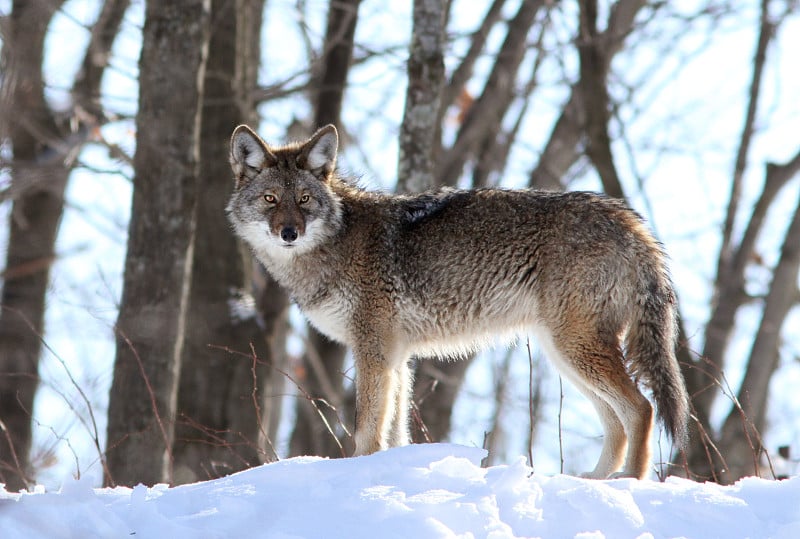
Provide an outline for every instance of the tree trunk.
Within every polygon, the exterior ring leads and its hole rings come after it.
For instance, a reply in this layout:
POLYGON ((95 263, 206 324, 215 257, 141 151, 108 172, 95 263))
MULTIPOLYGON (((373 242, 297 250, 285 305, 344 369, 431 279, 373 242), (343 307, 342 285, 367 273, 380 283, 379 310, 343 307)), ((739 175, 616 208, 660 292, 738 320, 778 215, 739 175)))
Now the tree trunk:
POLYGON ((204 86, 200 142, 200 172, 198 177, 197 218, 193 266, 178 398, 178 409, 173 450, 176 482, 183 483, 218 477, 274 459, 264 446, 268 415, 264 416, 266 390, 276 372, 271 368, 273 362, 246 276, 245 261, 227 220, 225 210, 232 186, 228 156, 224 135, 253 114, 236 101, 246 84, 254 84, 239 75, 251 70, 240 64, 244 61, 259 61, 236 47, 250 45, 238 39, 241 25, 250 25, 249 35, 259 35, 252 29, 260 27, 264 0, 212 0, 211 13, 212 27, 204 86), (237 350, 242 354, 232 354, 227 350, 237 350))
POLYGON ((44 83, 41 72, 45 34, 52 16, 63 2, 35 0, 14 5, 8 24, 3 51, 5 71, 1 117, 12 147, 13 155, 11 194, 14 198, 9 226, 9 238, 0 317, 0 383, 0 479, 10 491, 23 488, 30 475, 31 418, 38 381, 38 365, 41 348, 46 293, 50 267, 55 258, 54 248, 64 204, 63 197, 75 155, 90 129, 84 122, 101 123, 102 114, 96 100, 110 49, 129 0, 110 0, 105 3, 95 24, 83 62, 72 89, 78 127, 74 132, 58 126, 44 96, 44 83), (15 121, 5 121, 12 114, 15 121))
MULTIPOLYGON (((766 428, 766 415, 770 381, 779 364, 779 351, 781 328, 790 310, 797 302, 797 285, 800 266, 800 199, 784 239, 779 260, 774 269, 769 291, 765 299, 761 322, 751 349, 744 378, 737 396, 737 401, 741 408, 735 407, 728 416, 721 431, 719 446, 724 448, 727 467, 717 470, 722 483, 731 483, 745 476, 758 474, 764 449, 760 435, 766 428)), ((795 175, 800 169, 800 152, 788 164, 781 166, 771 166, 768 173, 795 175)))
POLYGON ((290 455, 318 455, 332 458, 345 456, 352 454, 354 447, 352 441, 345 437, 345 429, 352 433, 353 418, 349 412, 353 409, 353 400, 348 397, 343 387, 343 360, 347 349, 309 327, 309 337, 306 343, 306 352, 303 358, 303 370, 304 378, 301 378, 301 395, 298 399, 295 424, 290 441, 290 455))
MULTIPOLYGON (((271 361, 268 385, 265 385, 262 415, 267 424, 262 435, 266 437, 259 446, 265 446, 277 438, 282 412, 282 404, 286 386, 285 376, 280 371, 285 371, 287 362, 286 339, 289 330, 288 317, 289 299, 285 292, 267 273, 263 266, 255 260, 249 249, 239 242, 242 255, 245 260, 246 280, 253 291, 257 311, 263 325, 262 331, 268 348, 268 357, 271 361)), ((237 47, 240 57, 237 63, 237 80, 243 81, 235 88, 242 118, 246 124, 255 125, 259 120, 255 90, 258 85, 259 70, 261 62, 261 25, 265 0, 244 0, 238 10, 237 47), (250 18, 259 21, 257 26, 250 18)))
POLYGON ((318 81, 318 90, 314 100, 315 106, 314 129, 318 128, 330 123, 339 126, 343 97, 347 79, 353 54, 354 39, 358 18, 358 10, 362 0, 331 0, 328 15, 325 39, 323 47, 323 54, 318 65, 321 69, 318 81))
POLYGON ((580 0, 580 11, 579 36, 577 45, 580 62, 580 78, 578 86, 580 98, 585 115, 586 153, 600 176, 605 193, 616 198, 625 198, 615 166, 611 149, 611 142, 608 130, 608 124, 610 117, 610 101, 606 78, 610 63, 604 59, 604 51, 600 41, 597 26, 597 0, 580 0))
MULTIPOLYGON (((515 95, 515 82, 527 45, 527 36, 542 3, 535 0, 521 2, 515 17, 509 22, 506 37, 481 95, 466 112, 466 116, 453 147, 442 151, 442 156, 435 177, 436 185, 454 185, 460 176, 464 166, 472 158, 492 159, 491 163, 483 161, 476 164, 475 169, 502 168, 502 164, 497 162, 497 153, 481 151, 486 147, 494 144, 499 136, 503 118, 515 95)), ((412 437, 415 441, 443 441, 450 435, 453 406, 464 381, 466 373, 475 356, 471 355, 465 358, 453 361, 420 361, 417 370, 414 391, 414 401, 418 409, 415 414, 412 437)), ((451 78, 451 84, 444 92, 445 106, 459 92, 471 70, 471 64, 482 51, 475 45, 451 78), (457 84, 459 89, 454 88, 452 84, 457 84)), ((500 5, 494 2, 487 13, 487 21, 476 33, 477 45, 481 45, 490 21, 499 16, 500 5)), ((418 84, 413 82, 415 75, 409 68, 409 85, 418 84)), ((444 116, 439 113, 435 117, 440 119, 444 116)), ((438 133, 441 126, 432 129, 438 133)))
POLYGON ((441 0, 415 0, 413 11, 413 28, 408 65, 408 82, 403 120, 400 129, 397 190, 401 192, 419 192, 431 189, 437 184, 434 177, 433 151, 436 146, 435 136, 438 132, 435 122, 440 117, 441 99, 444 83, 444 40, 445 2, 441 0))
POLYGON ((137 145, 134 161, 134 190, 122 297, 116 329, 117 351, 108 414, 107 457, 111 484, 132 485, 142 482, 149 485, 172 480, 171 446, 193 253, 202 91, 208 45, 210 1, 206 0, 149 0, 147 4, 140 65, 140 93, 137 120, 137 145))
POLYGON ((15 3, 8 21, 8 36, 3 48, 4 65, 9 68, 3 78, 2 116, 13 150, 12 182, 19 194, 13 203, 9 226, 10 231, 0 317, 0 419, 0 480, 10 490, 19 490, 26 487, 31 478, 29 455, 32 437, 31 422, 33 400, 38 383, 38 369, 44 314, 44 296, 54 255, 54 241, 63 206, 62 200, 67 175, 58 164, 58 154, 46 142, 58 139, 58 132, 44 98, 44 84, 41 71, 45 33, 50 19, 60 5, 43 1, 35 1, 24 4, 15 3), (55 156, 48 167, 39 166, 36 161, 44 149, 55 156), (9 116, 19 114, 22 121, 11 121, 9 116))
MULTIPOLYGON (((696 477, 726 482, 734 481, 741 475, 755 472, 760 446, 758 431, 764 426, 763 417, 751 416, 748 411, 765 409, 766 401, 752 393, 751 376, 758 376, 757 386, 764 389, 764 399, 769 379, 777 366, 777 350, 774 360, 761 347, 769 330, 762 325, 758 334, 750 357, 740 394, 742 409, 734 404, 718 437, 709 422, 712 407, 721 389, 727 389, 722 378, 729 339, 735 327, 736 315, 749 298, 745 290, 747 269, 756 251, 756 244, 769 210, 779 192, 798 171, 798 157, 782 166, 768 165, 763 188, 749 216, 739 243, 733 241, 734 222, 741 213, 741 186, 748 159, 748 151, 758 123, 757 112, 768 49, 780 21, 770 15, 769 0, 762 0, 759 27, 745 117, 733 168, 731 189, 718 258, 711 315, 705 327, 703 352, 699 359, 691 362, 685 372, 698 423, 693 425, 686 457, 689 470, 696 477), (747 402, 753 397, 761 403, 751 409, 747 402)), ((776 320, 772 311, 770 324, 777 333, 784 319, 776 320)), ((768 296, 773 295, 772 288, 778 281, 777 270, 768 296)))
POLYGON ((451 429, 453 406, 463 385, 467 371, 475 356, 471 354, 468 358, 453 360, 440 360, 426 359, 419 362, 416 372, 413 400, 417 409, 412 422, 412 439, 416 442, 441 442, 449 439, 451 429))

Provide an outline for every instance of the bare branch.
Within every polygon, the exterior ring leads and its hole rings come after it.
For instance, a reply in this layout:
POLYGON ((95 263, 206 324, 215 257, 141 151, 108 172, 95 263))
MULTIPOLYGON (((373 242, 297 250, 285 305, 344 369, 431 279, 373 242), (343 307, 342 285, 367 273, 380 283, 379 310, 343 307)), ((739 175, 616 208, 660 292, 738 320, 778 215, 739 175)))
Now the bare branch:
POLYGON ((443 114, 447 108, 453 104, 472 75, 475 64, 483 51, 490 31, 500 19, 505 0, 494 0, 484 16, 480 26, 472 34, 468 51, 458 66, 453 72, 443 92, 441 110, 436 124, 441 124, 443 114))
POLYGON ((521 128, 531 102, 530 96, 538 86, 539 70, 545 57, 543 43, 545 35, 550 27, 549 10, 539 30, 539 35, 534 47, 538 52, 528 81, 518 99, 522 104, 512 127, 504 131, 500 125, 497 126, 498 134, 493 137, 486 137, 477 157, 473 172, 472 187, 484 187, 490 184, 490 174, 495 173, 500 177, 507 164, 508 157, 512 147, 521 128))
POLYGON ((325 41, 325 50, 322 56, 320 66, 322 70, 316 85, 317 89, 314 123, 313 128, 321 127, 327 124, 339 125, 341 108, 345 85, 353 53, 353 47, 360 0, 331 0, 329 9, 325 41))
POLYGON ((735 248, 730 244, 735 220, 739 207, 743 177, 747 164, 748 151, 753 137, 761 86, 766 59, 767 49, 774 35, 775 25, 770 21, 769 10, 769 0, 761 0, 760 29, 754 57, 752 75, 748 97, 747 110, 736 156, 730 196, 723 228, 721 247, 718 262, 717 275, 725 275, 732 260, 735 248))
MULTIPOLYGON (((4 40, 2 51, 3 73, 0 90, 0 124, 3 140, 10 143, 15 161, 11 167, 11 191, 19 190, 11 210, 5 267, 11 270, 52 258, 57 228, 63 206, 63 195, 68 172, 59 162, 57 149, 46 143, 59 139, 59 131, 51 111, 44 97, 44 82, 41 69, 47 28, 53 15, 63 2, 38 0, 14 3, 12 11, 3 24, 4 40), (48 179, 47 183, 37 180, 37 168, 48 179), (38 162, 44 156, 45 166, 38 162)), ((0 413, 9 431, 9 443, 0 437, 0 464, 20 460, 22 475, 29 475, 32 426, 28 410, 33 408, 34 394, 38 385, 38 365, 41 349, 40 335, 44 324, 44 298, 47 290, 49 264, 43 264, 35 272, 3 280, 0 316, 0 372, 7 373, 0 377, 0 413), (27 326, 21 319, 31 322, 27 326)), ((17 474, 6 475, 0 467, 0 481, 6 482, 8 490, 19 490, 26 486, 17 474)))
MULTIPOLYGON (((773 278, 766 298, 761 322, 749 356, 746 372, 739 393, 739 401, 745 403, 744 411, 759 431, 764 429, 769 382, 778 365, 779 356, 778 351, 780 330, 789 311, 795 304, 794 292, 797 287, 798 271, 800 267, 800 198, 783 243, 779 260, 773 272, 773 278)), ((772 166, 769 170, 776 174, 793 176, 800 171, 800 151, 794 159, 784 166, 772 166)))
POLYGON ((104 71, 108 65, 112 46, 117 35, 125 13, 130 4, 130 0, 106 0, 98 18, 92 29, 89 43, 84 56, 81 68, 76 77, 72 90, 75 106, 81 108, 99 120, 104 118, 99 101, 99 95, 100 85, 104 71))
POLYGON ((539 0, 524 0, 514 18, 509 22, 507 34, 481 95, 470 108, 458 134, 453 147, 443 153, 437 175, 445 186, 456 184, 466 162, 474 157, 485 137, 494 135, 495 130, 487 129, 486 125, 498 125, 513 98, 515 80, 526 50, 528 33, 540 8, 545 4, 539 0))
MULTIPOLYGON (((578 85, 573 85, 569 98, 562 109, 562 113, 556 122, 543 152, 529 179, 529 183, 532 187, 544 189, 560 190, 564 188, 563 179, 571 167, 578 161, 582 154, 579 145, 583 131, 584 111, 578 95, 578 85)), ((613 58, 621 49, 625 39, 633 29, 635 17, 646 4, 645 0, 621 0, 616 3, 611 11, 606 29, 598 39, 604 45, 601 57, 605 63, 604 70, 608 69, 613 58)))
POLYGON ((606 80, 609 63, 604 57, 605 52, 598 39, 597 22, 597 0, 580 0, 580 11, 579 36, 577 45, 580 61, 580 79, 578 85, 580 99, 585 115, 586 152, 599 174, 606 193, 612 197, 625 198, 613 159, 608 128, 610 102, 606 80))
MULTIPOLYGON (((746 166, 747 154, 752 136, 768 44, 774 35, 775 25, 769 22, 768 0, 763 0, 759 35, 756 48, 746 116, 734 169, 732 189, 723 230, 722 244, 718 260, 712 312, 705 329, 703 356, 709 360, 717 377, 723 368, 729 335, 733 329, 736 312, 747 299, 744 289, 746 267, 751 258, 767 212, 779 191, 791 176, 782 171, 770 173, 769 165, 764 186, 747 224, 741 241, 738 246, 731 245, 731 234, 738 207, 743 172, 746 166)), ((705 392, 695 396, 695 407, 699 410, 708 411, 715 398, 715 392, 705 392)), ((705 385, 705 381, 699 380, 696 385, 705 385)), ((786 170, 790 170, 792 165, 788 164, 786 170)))

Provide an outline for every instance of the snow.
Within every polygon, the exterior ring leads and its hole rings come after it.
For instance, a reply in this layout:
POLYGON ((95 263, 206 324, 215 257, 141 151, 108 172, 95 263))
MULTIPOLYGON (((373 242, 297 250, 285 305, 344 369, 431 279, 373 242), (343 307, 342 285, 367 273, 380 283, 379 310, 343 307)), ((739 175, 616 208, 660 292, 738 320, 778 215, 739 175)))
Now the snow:
POLYGON ((627 479, 596 481, 563 475, 549 476, 533 475, 521 457, 514 464, 480 468, 485 451, 451 444, 426 444, 398 448, 365 457, 331 460, 314 457, 299 457, 268 464, 220 479, 170 488, 166 486, 94 489, 89 480, 75 480, 64 485, 59 492, 8 493, 0 488, 0 538, 21 538, 223 538, 236 537, 285 539, 308 538, 456 538, 577 537, 581 538, 744 537, 800 538, 800 476, 778 482, 750 477, 729 487, 669 477, 665 483, 627 479))

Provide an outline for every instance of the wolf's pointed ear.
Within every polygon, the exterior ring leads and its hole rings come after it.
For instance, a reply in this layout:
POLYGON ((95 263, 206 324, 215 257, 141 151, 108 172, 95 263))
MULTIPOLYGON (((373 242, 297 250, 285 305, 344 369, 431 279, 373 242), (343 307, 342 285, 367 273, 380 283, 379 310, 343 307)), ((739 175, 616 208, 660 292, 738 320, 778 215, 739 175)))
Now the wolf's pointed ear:
POLYGON ((240 125, 234 131, 231 139, 230 148, 230 162, 236 178, 237 183, 246 177, 246 173, 248 169, 259 170, 275 164, 276 159, 263 141, 252 129, 245 125, 240 125))
POLYGON ((335 170, 338 142, 338 134, 336 129, 333 124, 329 124, 316 131, 308 141, 301 146, 301 151, 297 158, 297 165, 310 171, 321 179, 326 179, 335 170))

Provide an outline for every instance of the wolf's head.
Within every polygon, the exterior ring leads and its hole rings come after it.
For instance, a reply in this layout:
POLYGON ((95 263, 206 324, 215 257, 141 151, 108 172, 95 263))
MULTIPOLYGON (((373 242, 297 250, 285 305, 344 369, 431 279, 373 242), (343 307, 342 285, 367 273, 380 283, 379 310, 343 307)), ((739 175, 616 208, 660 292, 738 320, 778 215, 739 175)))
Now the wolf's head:
POLYGON ((230 159, 235 179, 235 187, 227 208, 228 215, 238 235, 250 244, 258 254, 272 258, 283 258, 306 252, 316 247, 335 231, 341 212, 339 201, 329 187, 335 169, 338 141, 338 134, 333 124, 322 127, 306 142, 277 147, 270 147, 246 125, 236 127, 231 140, 230 159))

